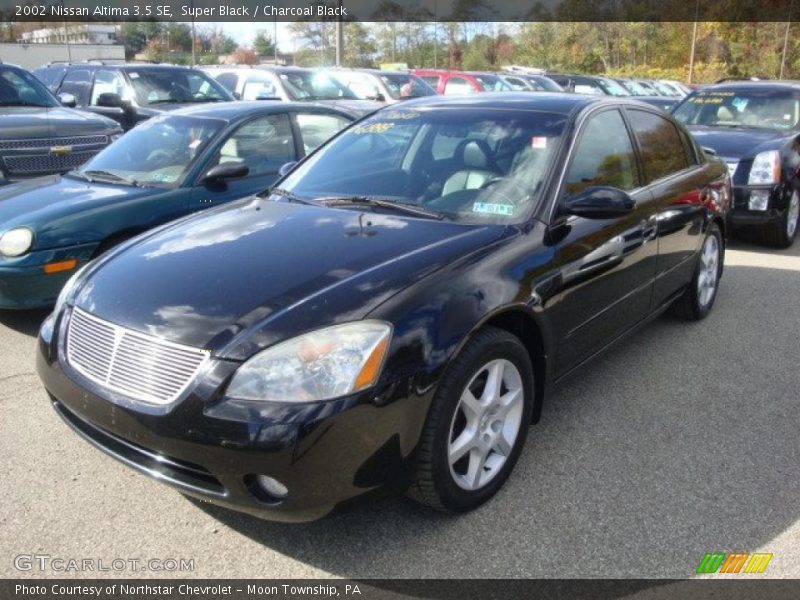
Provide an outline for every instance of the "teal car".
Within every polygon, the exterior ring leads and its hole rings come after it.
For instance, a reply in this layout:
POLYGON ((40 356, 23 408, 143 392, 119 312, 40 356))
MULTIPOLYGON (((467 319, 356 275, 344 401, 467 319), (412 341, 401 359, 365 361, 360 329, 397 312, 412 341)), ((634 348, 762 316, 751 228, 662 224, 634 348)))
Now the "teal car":
POLYGON ((305 103, 232 102, 181 109, 143 122, 79 168, 66 174, 32 179, 0 188, 0 309, 32 309, 54 305, 62 285, 83 264, 131 237, 178 218, 265 190, 279 178, 282 166, 299 160, 354 119, 349 113, 337 109, 305 103))

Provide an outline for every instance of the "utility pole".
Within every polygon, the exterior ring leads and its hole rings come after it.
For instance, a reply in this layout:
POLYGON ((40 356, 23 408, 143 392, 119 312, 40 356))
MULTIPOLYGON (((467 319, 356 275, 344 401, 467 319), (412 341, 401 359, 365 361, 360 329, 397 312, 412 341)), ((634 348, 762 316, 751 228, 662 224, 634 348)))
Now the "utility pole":
POLYGON ((689 69, 688 79, 688 83, 693 83, 694 67, 696 43, 697 32, 699 13, 699 0, 696 0, 695 13, 695 17, 693 25, 693 30, 691 46, 689 69))
MULTIPOLYGON (((71 64, 72 60, 71 47, 69 39, 69 29, 68 31, 66 16, 63 21, 64 25, 64 37, 67 53, 68 60, 71 64)), ((63 0, 61 2, 62 9, 65 8, 65 1, 63 0)))
POLYGON ((337 67, 341 67, 343 62, 344 42, 344 36, 342 18, 342 14, 343 0, 338 0, 339 14, 337 15, 336 26, 336 50, 335 63, 337 67))
POLYGON ((780 68, 779 79, 784 79, 785 64, 788 44, 792 17, 793 11, 794 0, 791 0, 789 10, 789 19, 786 23, 786 27, 785 32, 784 41, 781 58, 781 63, 780 68))
POLYGON ((192 36, 191 45, 192 67, 196 66, 196 52, 195 48, 196 38, 195 22, 194 9, 194 0, 190 2, 192 18, 191 23, 191 32, 192 36))
POLYGON ((278 57, 277 34, 278 36, 277 29, 277 15, 274 21, 274 36, 273 40, 274 54, 274 65, 278 66, 278 57))
POLYGON ((434 69, 438 68, 438 17, 437 13, 438 9, 438 4, 437 0, 434 0, 434 57, 433 55, 434 63, 434 69))

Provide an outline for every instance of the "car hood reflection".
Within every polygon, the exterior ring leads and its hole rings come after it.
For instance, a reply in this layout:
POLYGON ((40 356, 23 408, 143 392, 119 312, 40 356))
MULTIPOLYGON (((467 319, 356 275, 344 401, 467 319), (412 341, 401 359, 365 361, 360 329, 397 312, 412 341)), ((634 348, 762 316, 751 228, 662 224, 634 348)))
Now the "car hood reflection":
POLYGON ((499 237, 506 229, 499 226, 483 227, 376 213, 275 202, 263 199, 248 199, 194 217, 145 236, 102 261, 77 292, 75 304, 97 316, 126 327, 195 347, 202 347, 227 358, 240 359, 291 334, 338 322, 362 318, 380 302, 443 266, 499 237))

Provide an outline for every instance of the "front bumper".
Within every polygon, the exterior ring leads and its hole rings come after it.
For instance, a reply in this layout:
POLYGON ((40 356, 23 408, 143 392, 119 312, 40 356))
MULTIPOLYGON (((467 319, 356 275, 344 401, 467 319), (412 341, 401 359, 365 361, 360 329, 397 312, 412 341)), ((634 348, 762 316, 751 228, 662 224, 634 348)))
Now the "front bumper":
POLYGON ((410 483, 412 458, 427 408, 426 399, 379 396, 373 391, 330 402, 305 404, 267 403, 247 410, 230 406, 221 394, 239 363, 218 360, 174 405, 165 407, 146 406, 114 397, 77 373, 62 361, 64 324, 50 319, 43 326, 37 354, 37 369, 58 414, 87 441, 131 467, 195 497, 262 518, 284 521, 311 521, 338 511, 363 498, 402 491, 410 483), (255 474, 272 476, 288 488, 287 498, 280 500, 269 496, 255 483, 255 474))
POLYGON ((735 227, 758 226, 770 224, 782 218, 791 197, 791 187, 782 185, 764 186, 753 186, 739 185, 733 187, 733 203, 729 218, 731 223, 735 227), (751 192, 765 190, 770 194, 766 210, 750 210, 748 204, 751 192))
POLYGON ((49 250, 35 251, 18 258, 0 258, 0 309, 33 309, 53 306, 61 289, 72 274, 84 264, 90 260, 98 245, 97 243, 49 250), (44 271, 44 265, 68 260, 70 259, 78 260, 76 266, 68 270, 49 274, 44 271))

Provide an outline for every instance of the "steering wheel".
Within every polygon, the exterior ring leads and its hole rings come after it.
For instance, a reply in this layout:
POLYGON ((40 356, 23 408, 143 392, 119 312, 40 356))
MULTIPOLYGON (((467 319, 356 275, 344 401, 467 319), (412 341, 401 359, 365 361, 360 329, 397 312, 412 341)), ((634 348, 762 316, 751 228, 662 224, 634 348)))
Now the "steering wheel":
POLYGON ((521 183, 514 179, 507 177, 498 176, 489 179, 480 186, 480 190, 490 189, 491 188, 502 182, 510 182, 514 190, 515 191, 519 192, 519 197, 514 198, 507 193, 511 190, 498 191, 497 189, 491 191, 506 200, 513 205, 517 205, 521 199, 526 198, 530 193, 528 189, 524 187, 521 183))
POLYGON ((146 159, 146 163, 154 162, 162 164, 167 164, 173 158, 173 154, 168 151, 164 149, 156 149, 149 153, 146 159))

